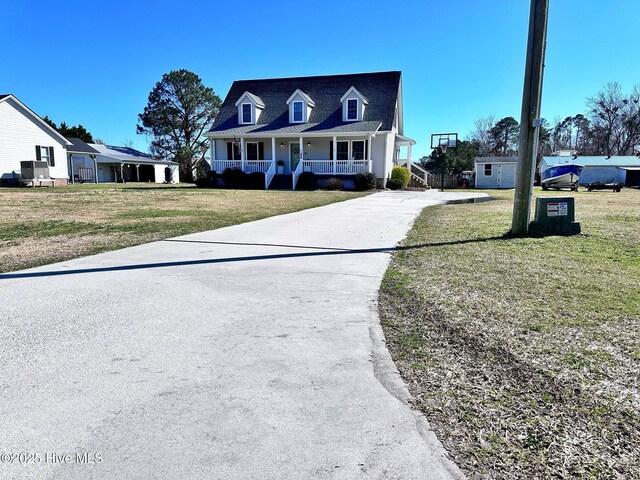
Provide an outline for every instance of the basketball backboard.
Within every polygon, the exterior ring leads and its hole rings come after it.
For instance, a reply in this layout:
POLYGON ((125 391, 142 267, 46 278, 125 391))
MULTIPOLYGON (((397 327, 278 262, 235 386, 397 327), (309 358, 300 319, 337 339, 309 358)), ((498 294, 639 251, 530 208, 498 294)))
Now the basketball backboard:
POLYGON ((434 149, 440 147, 444 152, 448 148, 453 148, 457 147, 458 135, 457 133, 442 133, 438 134, 431 134, 431 148, 434 149))

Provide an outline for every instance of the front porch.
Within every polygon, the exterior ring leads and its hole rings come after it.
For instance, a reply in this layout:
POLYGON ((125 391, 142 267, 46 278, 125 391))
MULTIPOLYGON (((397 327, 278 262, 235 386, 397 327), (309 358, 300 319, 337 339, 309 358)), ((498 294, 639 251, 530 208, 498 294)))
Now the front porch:
POLYGON ((275 175, 291 175, 293 189, 295 189, 300 175, 304 172, 310 172, 318 175, 335 176, 352 175, 373 171, 373 162, 371 158, 372 146, 374 135, 363 136, 351 136, 279 138, 275 137, 263 138, 256 137, 248 138, 212 138, 211 147, 211 170, 217 173, 222 173, 228 169, 238 169, 248 174, 259 172, 265 174, 265 189, 268 189, 275 175))

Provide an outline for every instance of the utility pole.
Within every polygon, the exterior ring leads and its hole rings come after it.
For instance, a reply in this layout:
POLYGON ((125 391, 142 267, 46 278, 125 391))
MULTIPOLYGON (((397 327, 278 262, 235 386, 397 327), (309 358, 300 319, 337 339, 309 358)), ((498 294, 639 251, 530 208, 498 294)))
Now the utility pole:
POLYGON ((511 233, 517 236, 525 236, 528 232, 535 166, 536 162, 540 117, 541 98, 543 79, 544 59, 546 44, 547 25, 549 0, 531 0, 525 74, 521 115, 517 171, 511 233))

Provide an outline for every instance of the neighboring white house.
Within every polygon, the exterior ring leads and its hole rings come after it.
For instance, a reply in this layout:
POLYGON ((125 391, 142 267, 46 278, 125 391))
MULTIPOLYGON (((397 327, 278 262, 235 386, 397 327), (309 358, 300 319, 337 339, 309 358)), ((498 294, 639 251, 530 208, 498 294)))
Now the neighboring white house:
POLYGON ((373 172, 382 186, 389 176, 394 163, 410 163, 411 147, 416 142, 404 136, 401 71, 374 73, 234 81, 207 136, 211 141, 211 170, 221 173, 228 168, 238 168, 248 173, 265 172, 267 187, 276 173, 290 175, 294 189, 301 172, 310 172, 324 176, 339 176, 347 180, 360 172, 373 172), (400 147, 407 153, 400 159, 400 147))
POLYGON ((70 139, 76 152, 70 156, 70 168, 74 173, 74 180, 99 183, 122 181, 129 182, 179 183, 179 171, 177 163, 162 159, 158 159, 130 147, 112 146, 97 144, 87 144, 78 139, 70 139), (94 173, 97 166, 97 175, 94 173))
POLYGON ((48 165, 50 178, 55 179, 56 185, 66 185, 69 177, 68 173, 65 147, 72 145, 69 141, 52 128, 35 113, 14 96, 7 93, 7 95, 0 95, 0 185, 15 185, 20 178, 21 166, 20 161, 46 161, 48 165))
POLYGON ((167 160, 154 158, 149 155, 127 147, 88 144, 77 138, 66 139, 34 112, 12 95, 0 95, 0 185, 17 185, 21 177, 21 161, 47 161, 50 178, 54 179, 56 185, 65 185, 69 182, 95 182, 134 181, 164 183, 179 183, 178 164, 167 160))
POLYGON ((570 161, 585 166, 580 175, 579 182, 582 185, 593 183, 622 183, 628 186, 640 186, 640 157, 636 156, 589 156, 567 155, 544 156, 539 167, 540 172, 549 167, 558 163, 564 163, 570 161))
POLYGON ((475 188, 506 189, 515 188, 517 157, 477 157, 475 160, 475 188))

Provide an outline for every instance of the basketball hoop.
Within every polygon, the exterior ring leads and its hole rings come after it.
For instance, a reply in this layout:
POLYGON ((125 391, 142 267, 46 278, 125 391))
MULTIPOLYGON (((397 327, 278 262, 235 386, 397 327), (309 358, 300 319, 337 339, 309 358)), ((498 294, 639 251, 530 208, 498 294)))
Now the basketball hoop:
POLYGON ((445 155, 448 148, 457 148, 458 133, 443 133, 441 134, 431 134, 431 149, 441 148, 440 149, 445 155))

